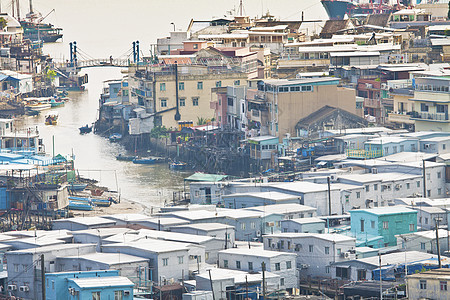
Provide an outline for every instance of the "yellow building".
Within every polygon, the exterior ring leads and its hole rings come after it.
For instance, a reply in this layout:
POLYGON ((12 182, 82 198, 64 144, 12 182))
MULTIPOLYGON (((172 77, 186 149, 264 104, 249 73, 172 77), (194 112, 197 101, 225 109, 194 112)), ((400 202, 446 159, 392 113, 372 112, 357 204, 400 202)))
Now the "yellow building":
POLYGON ((319 78, 307 78, 290 80, 282 79, 261 81, 258 85, 258 90, 249 90, 247 95, 248 107, 247 117, 249 121, 249 127, 259 128, 261 135, 267 134, 279 137, 280 142, 288 132, 291 136, 296 136, 296 131, 295 127, 299 120, 327 105, 340 108, 354 114, 356 113, 356 93, 354 89, 338 87, 339 79, 327 77, 321 77, 319 78))
POLYGON ((171 66, 166 66, 158 70, 154 69, 150 72, 137 72, 134 79, 132 90, 138 99, 138 103, 146 108, 146 115, 142 118, 153 118, 153 126, 164 126, 167 128, 177 129, 179 126, 179 122, 192 122, 196 126, 199 119, 208 120, 212 119, 215 114, 215 110, 211 106, 211 101, 216 101, 217 97, 212 91, 213 88, 220 87, 245 85, 247 81, 247 74, 242 72, 233 71, 226 68, 209 68, 205 66, 187 65, 181 65, 177 67, 178 71, 176 75, 175 69, 175 65, 171 66), (180 118, 176 118, 178 110, 180 118), (177 95, 178 97, 178 107, 177 104, 177 95))

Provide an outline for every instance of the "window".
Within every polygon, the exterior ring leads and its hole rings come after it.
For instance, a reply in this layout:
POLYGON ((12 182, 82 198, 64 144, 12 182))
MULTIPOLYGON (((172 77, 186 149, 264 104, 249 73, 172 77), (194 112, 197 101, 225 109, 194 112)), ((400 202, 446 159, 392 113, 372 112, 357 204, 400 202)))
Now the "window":
POLYGON ((198 106, 199 100, 199 98, 197 97, 196 97, 192 98, 193 107, 194 106, 198 106))
POLYGON ((427 190, 427 197, 431 197, 431 190, 427 190))
POLYGON ((251 225, 251 229, 255 229, 256 227, 256 223, 255 222, 251 222, 250 225, 251 225))
POLYGON ((275 263, 275 269, 276 271, 280 271, 281 269, 281 267, 280 263, 275 263))
POLYGON ((166 91, 166 84, 164 83, 160 83, 160 91, 166 91))
POLYGON ((423 242, 422 241, 420 247, 421 245, 421 250, 425 250, 426 248, 426 244, 423 242))
POLYGON ((446 107, 445 105, 441 105, 437 104, 436 107, 437 114, 438 113, 445 113, 445 109, 446 107))
POLYGON ((413 224, 409 224, 409 231, 414 231, 415 229, 415 225, 413 224))
POLYGON ((19 272, 19 264, 14 264, 14 272, 19 272))
POLYGON ((223 263, 224 268, 228 268, 228 260, 224 260, 223 263))
POLYGON ((245 223, 241 223, 241 229, 244 230, 245 230, 246 226, 245 227, 246 224, 245 223))
POLYGON ((443 189, 439 188, 437 190, 438 195, 441 195, 442 190, 443 189))
POLYGON ((114 300, 122 300, 123 298, 123 291, 121 290, 117 291, 114 291, 114 300))
POLYGON ((178 86, 179 90, 184 90, 185 88, 184 82, 179 82, 178 86))
POLYGON ((185 100, 187 99, 183 98, 180 98, 179 100, 179 104, 180 108, 181 106, 185 106, 185 100))
POLYGON ((425 224, 428 224, 428 219, 429 218, 425 217, 425 224))
POLYGON ((360 197, 360 192, 356 192, 356 198, 359 199, 360 197))
POLYGON ((438 172, 437 174, 437 178, 440 179, 441 177, 441 172, 438 172))
POLYGON ((237 269, 241 269, 241 262, 240 261, 236 261, 236 267, 237 269))
POLYGON ((240 80, 235 80, 234 83, 235 87, 236 86, 240 85, 240 80))
POLYGON ((361 219, 360 222, 360 231, 363 232, 364 232, 364 219, 361 219))
POLYGON ((447 281, 440 281, 440 290, 443 291, 447 291, 447 281))
POLYGON ((420 181, 417 181, 416 183, 417 187, 420 187, 420 181))
POLYGON ((365 280, 366 280, 366 270, 364 269, 358 269, 357 272, 357 279, 358 281, 365 280))
POLYGON ((410 183, 406 183, 406 189, 409 190, 410 188, 410 183))
POLYGON ((375 191, 378 189, 378 185, 376 184, 375 183, 373 187, 375 191))
POLYGON ((291 269, 292 267, 292 262, 290 261, 286 261, 286 269, 291 269))
POLYGON ((342 252, 342 249, 341 248, 337 248, 337 255, 339 255, 340 256, 342 252))
POLYGON ((162 259, 163 263, 163 266, 168 266, 168 258, 164 258, 162 259))
POLYGON ((197 88, 198 90, 202 90, 203 88, 203 82, 197 82, 197 88))
POLYGON ((387 221, 383 221, 383 229, 388 229, 389 227, 389 222, 387 221))
POLYGON ((183 264, 184 257, 182 256, 178 256, 178 264, 183 264))
POLYGON ((312 86, 301 86, 301 91, 312 91, 312 89, 313 91, 312 86))
POLYGON ((222 82, 220 81, 216 81, 215 85, 217 86, 215 87, 221 87, 222 86, 222 82))
POLYGON ((368 192, 369 192, 369 185, 366 185, 365 187, 365 191, 368 192))
POLYGON ((167 99, 161 99, 161 107, 167 107, 167 99))
POLYGON ((251 271, 253 270, 253 262, 248 262, 248 270, 251 271))
POLYGON ((336 267, 336 277, 345 278, 349 278, 349 271, 347 267, 336 267))
POLYGON ((314 248, 314 246, 313 245, 309 245, 309 252, 313 252, 314 248))
POLYGON ((374 229, 375 227, 375 221, 371 221, 371 228, 374 229))
POLYGON ((424 112, 428 112, 428 105, 424 104, 425 103, 421 103, 421 111, 424 112))
POLYGON ((283 286, 285 285, 285 281, 284 278, 280 278, 280 285, 283 286))
POLYGON ((330 272, 330 268, 331 267, 327 266, 325 268, 326 273, 329 274, 330 272))
POLYGON ((98 300, 102 299, 100 297, 100 292, 92 292, 92 300, 98 300))
POLYGON ((198 44, 193 44, 193 49, 198 49, 198 44))
POLYGON ((427 288, 426 284, 426 280, 420 280, 420 288, 421 290, 425 290, 427 288))

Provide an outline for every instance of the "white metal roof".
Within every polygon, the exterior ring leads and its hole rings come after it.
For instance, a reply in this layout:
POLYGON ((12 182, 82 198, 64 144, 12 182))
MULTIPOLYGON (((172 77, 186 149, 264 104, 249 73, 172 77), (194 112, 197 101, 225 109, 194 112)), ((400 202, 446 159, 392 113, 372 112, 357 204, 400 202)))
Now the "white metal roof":
POLYGON ((118 276, 106 276, 108 277, 74 278, 70 278, 67 280, 71 281, 81 288, 85 288, 106 287, 117 287, 121 286, 122 287, 127 286, 131 288, 135 285, 131 280, 126 277, 118 276))

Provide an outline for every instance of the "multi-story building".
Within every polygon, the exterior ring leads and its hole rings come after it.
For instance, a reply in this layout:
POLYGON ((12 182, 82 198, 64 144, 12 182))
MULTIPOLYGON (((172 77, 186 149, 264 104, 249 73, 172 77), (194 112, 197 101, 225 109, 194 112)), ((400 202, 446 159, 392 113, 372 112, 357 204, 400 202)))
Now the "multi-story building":
POLYGON ((281 233, 264 236, 264 249, 274 251, 283 251, 297 254, 296 266, 300 271, 300 275, 303 279, 306 276, 312 276, 331 277, 331 264, 338 262, 348 260, 349 257, 354 256, 353 251, 355 248, 355 239, 344 235, 323 233, 281 233))
POLYGON ((253 248, 249 249, 245 248, 234 248, 220 251, 218 261, 221 268, 258 272, 262 272, 262 263, 265 263, 265 270, 280 276, 280 288, 285 289, 291 289, 297 287, 297 277, 295 265, 296 255, 292 253, 264 250, 260 248, 253 248))
POLYGON ((414 110, 412 114, 412 118, 415 122, 415 130, 418 131, 430 131, 428 130, 450 132, 449 106, 450 100, 450 95, 449 91, 450 83, 450 78, 446 77, 428 77, 424 78, 416 78, 415 83, 414 98, 410 99, 414 102, 414 110))
MULTIPOLYGON (((227 66, 218 66, 210 67, 202 65, 189 65, 177 66, 177 64, 163 67, 150 67, 145 71, 136 72, 130 81, 131 90, 138 99, 138 104, 146 108, 146 113, 143 117, 136 116, 135 120, 130 120, 130 123, 150 119, 153 126, 164 126, 168 128, 178 128, 178 122, 186 121, 196 123, 201 119, 206 120, 210 120, 214 117, 215 111, 211 106, 211 99, 216 99, 217 95, 213 95, 212 89, 217 87, 228 86, 243 85, 246 83, 247 73, 232 69, 228 69, 227 66)), ((136 132, 132 134, 138 134, 141 132, 136 132)))
POLYGON ((261 135, 267 134, 278 137, 280 142, 288 132, 291 136, 296 136, 296 131, 295 127, 300 119, 316 111, 326 105, 340 108, 352 113, 356 113, 356 106, 355 91, 347 88, 338 87, 339 79, 326 77, 319 78, 308 78, 288 80, 286 79, 266 80, 258 82, 257 90, 253 89, 249 89, 247 93, 247 111, 248 125, 249 129, 256 128, 260 130, 261 135))
POLYGON ((376 248, 395 246, 397 245, 397 240, 396 235, 401 234, 415 232, 417 231, 417 211, 403 207, 378 207, 378 208, 354 210, 350 211, 351 217, 351 234, 358 240, 360 245, 370 245, 376 248))

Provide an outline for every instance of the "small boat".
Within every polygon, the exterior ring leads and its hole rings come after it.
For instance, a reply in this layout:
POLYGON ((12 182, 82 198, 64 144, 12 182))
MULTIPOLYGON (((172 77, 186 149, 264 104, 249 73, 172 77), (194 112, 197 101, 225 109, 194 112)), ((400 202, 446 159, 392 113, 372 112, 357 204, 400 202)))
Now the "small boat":
POLYGON ((72 210, 78 210, 89 211, 93 210, 92 206, 88 203, 77 201, 75 201, 69 200, 69 203, 68 208, 72 210))
POLYGON ((57 124, 58 116, 59 118, 58 112, 54 111, 51 111, 45 115, 45 125, 55 125, 57 124))
POLYGON ((52 108, 50 103, 41 103, 37 101, 30 101, 32 102, 28 102, 25 106, 26 109, 33 111, 40 111, 52 108))
POLYGON ((92 127, 94 126, 90 126, 90 127, 87 125, 84 126, 79 128, 80 134, 86 134, 92 132, 92 127))
POLYGON ((112 198, 105 199, 97 198, 93 198, 77 197, 72 196, 68 197, 69 201, 73 201, 81 203, 90 204, 90 205, 106 207, 110 206, 112 201, 111 200, 112 198))
POLYGON ((116 156, 116 159, 122 161, 132 161, 136 159, 138 157, 136 156, 130 156, 119 154, 120 155, 116 156))
POLYGON ((112 204, 111 203, 109 200, 105 199, 92 199, 91 202, 93 205, 103 207, 108 207, 112 204))
POLYGON ((171 163, 170 163, 169 167, 173 170, 185 170, 187 166, 187 164, 183 162, 175 161, 171 163))
POLYGON ((153 158, 136 158, 131 161, 135 164, 153 164, 157 162, 157 159, 153 158))
POLYGON ((83 191, 87 186, 87 184, 77 184, 71 183, 68 187, 69 190, 72 191, 83 191))
POLYGON ((62 98, 54 98, 50 100, 51 107, 59 107, 64 106, 65 102, 66 101, 62 98))
POLYGON ((111 141, 112 142, 116 142, 122 139, 122 135, 118 133, 115 133, 113 134, 109 137, 110 142, 111 141))

